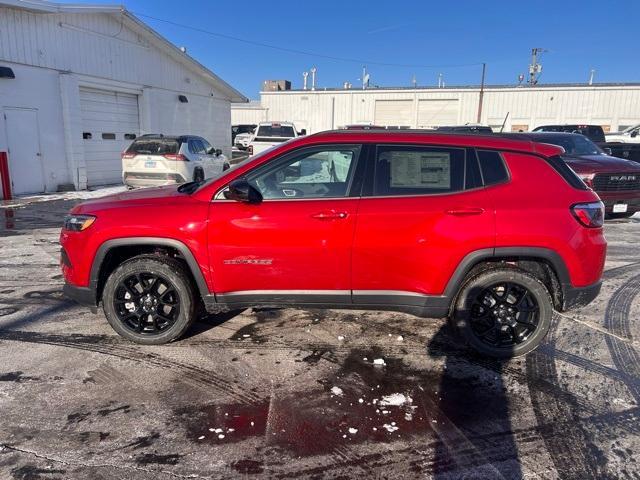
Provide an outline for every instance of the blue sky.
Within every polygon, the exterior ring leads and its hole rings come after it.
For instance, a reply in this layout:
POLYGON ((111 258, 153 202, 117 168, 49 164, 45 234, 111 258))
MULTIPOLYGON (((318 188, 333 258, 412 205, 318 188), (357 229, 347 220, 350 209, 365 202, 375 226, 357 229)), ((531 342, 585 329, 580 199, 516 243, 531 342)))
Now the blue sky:
POLYGON ((587 82, 591 68, 596 69, 595 82, 640 82, 640 42, 636 25, 640 16, 640 0, 522 1, 463 0, 359 2, 353 1, 222 1, 184 0, 179 3, 163 0, 125 0, 127 8, 178 46, 186 46, 190 54, 250 98, 257 98, 263 79, 290 79, 296 88, 301 86, 303 72, 313 66, 318 68, 318 87, 336 87, 347 81, 358 84, 363 60, 367 60, 372 83, 381 86, 409 86, 414 73, 419 85, 437 85, 438 73, 442 73, 447 85, 479 84, 481 68, 478 63, 487 62, 487 84, 514 84, 519 73, 526 73, 532 47, 543 47, 550 51, 542 55, 543 72, 540 83, 571 82, 587 82), (142 14, 205 30, 267 44, 329 56, 356 59, 349 62, 280 51, 216 37, 149 18, 142 14), (376 65, 369 62, 417 65, 422 67, 399 67, 376 65))

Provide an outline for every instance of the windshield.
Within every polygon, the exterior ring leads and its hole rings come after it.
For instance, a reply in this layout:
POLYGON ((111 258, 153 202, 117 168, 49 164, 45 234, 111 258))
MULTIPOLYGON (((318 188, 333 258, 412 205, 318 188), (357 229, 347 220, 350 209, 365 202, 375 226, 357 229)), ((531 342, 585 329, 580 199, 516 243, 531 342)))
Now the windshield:
POLYGON ((279 125, 273 124, 275 125, 261 125, 258 129, 257 137, 277 137, 290 138, 295 136, 294 128, 291 126, 287 126, 279 125))
POLYGON ((602 150, 587 138, 581 135, 545 135, 535 138, 535 141, 543 143, 547 143, 563 147, 567 155, 594 155, 603 154, 602 150))

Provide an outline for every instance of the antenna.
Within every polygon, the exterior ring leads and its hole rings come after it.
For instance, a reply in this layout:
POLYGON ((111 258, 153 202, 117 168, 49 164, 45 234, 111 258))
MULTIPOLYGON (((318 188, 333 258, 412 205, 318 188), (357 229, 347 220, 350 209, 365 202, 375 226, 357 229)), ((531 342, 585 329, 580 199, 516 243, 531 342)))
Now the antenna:
POLYGON ((413 87, 413 88, 417 88, 417 81, 416 76, 417 75, 413 74, 411 82, 413 87))
POLYGON ((309 73, 306 71, 305 70, 302 74, 303 78, 303 90, 307 90, 307 82, 309 73))
POLYGON ((311 90, 315 90, 316 88, 316 75, 317 69, 315 66, 310 69, 311 77, 312 77, 311 84, 311 90))
POLYGON ((367 73, 366 66, 362 66, 362 76, 360 79, 362 82, 362 89, 364 90, 369 87, 370 75, 371 74, 367 73))
POLYGON ((529 78, 528 82, 530 86, 535 86, 538 82, 538 78, 542 71, 542 65, 538 63, 538 56, 547 51, 546 49, 538 47, 532 49, 531 58, 531 63, 529 66, 529 78))
POLYGON ((523 82, 525 78, 525 75, 523 74, 519 74, 518 77, 518 86, 521 87, 523 82))
POLYGON ((590 74, 588 83, 589 85, 593 85, 594 75, 596 72, 596 70, 592 68, 590 71, 590 74))
POLYGON ((441 73, 439 73, 438 76, 438 88, 444 88, 443 74, 441 73))

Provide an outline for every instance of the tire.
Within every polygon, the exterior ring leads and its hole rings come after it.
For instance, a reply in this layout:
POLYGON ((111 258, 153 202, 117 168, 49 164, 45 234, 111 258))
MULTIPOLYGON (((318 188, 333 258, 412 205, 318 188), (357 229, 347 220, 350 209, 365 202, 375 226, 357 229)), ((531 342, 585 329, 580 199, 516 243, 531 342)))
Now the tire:
POLYGON ((194 172, 193 181, 198 182, 200 182, 204 180, 204 174, 202 170, 200 169, 196 169, 194 172))
POLYGON ((537 278, 517 268, 499 268, 485 271, 468 279, 462 287, 455 306, 452 323, 463 338, 469 345, 481 354, 497 358, 508 358, 526 354, 535 349, 545 337, 549 329, 553 314, 553 301, 546 286, 537 278))
POLYGON ((102 296, 103 309, 108 322, 119 335, 136 343, 150 345, 165 344, 179 339, 187 330, 195 318, 197 299, 193 285, 182 263, 172 258, 149 255, 143 255, 131 259, 118 266, 107 279, 102 296))

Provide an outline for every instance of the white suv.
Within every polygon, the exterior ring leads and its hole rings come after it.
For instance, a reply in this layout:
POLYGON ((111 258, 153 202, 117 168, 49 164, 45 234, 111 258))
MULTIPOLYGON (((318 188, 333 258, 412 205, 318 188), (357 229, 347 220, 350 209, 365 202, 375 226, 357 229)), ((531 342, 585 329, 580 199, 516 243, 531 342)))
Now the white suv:
POLYGON ((153 134, 139 136, 122 155, 123 183, 130 187, 155 186, 193 181, 201 181, 216 175, 229 168, 228 160, 220 151, 215 149, 202 137, 194 136, 168 136, 153 134))

